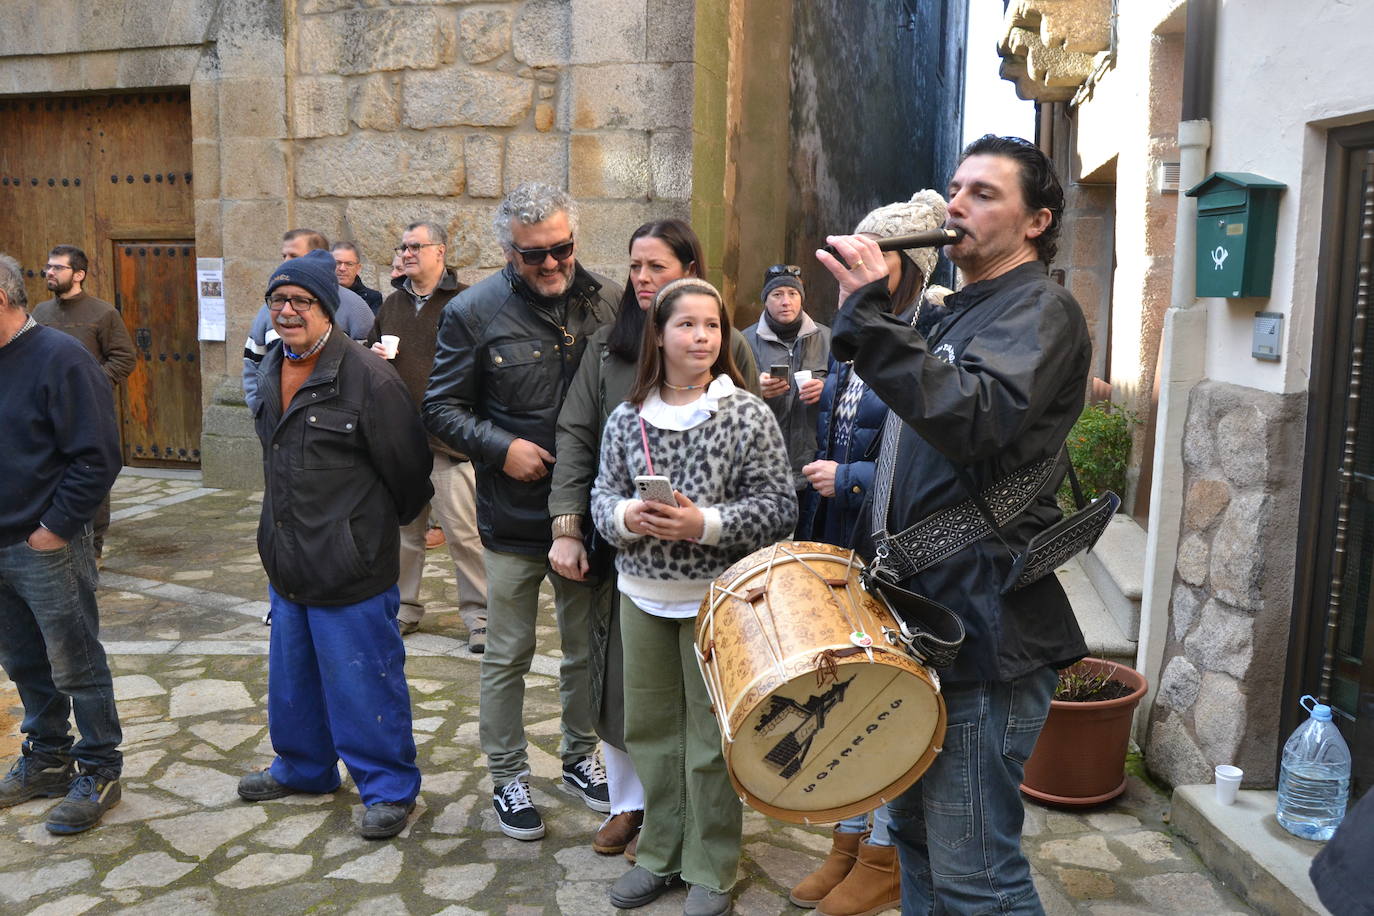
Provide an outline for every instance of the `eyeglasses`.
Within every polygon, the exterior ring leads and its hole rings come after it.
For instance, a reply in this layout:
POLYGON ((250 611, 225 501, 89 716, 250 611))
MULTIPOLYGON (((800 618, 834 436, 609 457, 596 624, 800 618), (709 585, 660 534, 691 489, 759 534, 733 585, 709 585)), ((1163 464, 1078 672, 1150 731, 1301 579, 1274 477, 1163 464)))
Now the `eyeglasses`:
POLYGON ((553 247, 522 249, 512 244, 511 248, 520 255, 524 263, 529 266, 537 266, 543 263, 547 257, 551 256, 557 261, 561 262, 567 259, 574 253, 574 240, 570 239, 553 247))
POLYGON ((287 296, 275 295, 267 298, 265 302, 271 312, 280 312, 288 302, 297 314, 303 314, 309 311, 313 306, 319 302, 318 298, 299 296, 287 296))
POLYGON ((350 268, 359 266, 360 262, 355 260, 354 261, 342 260, 335 260, 336 268, 343 267, 350 268))
POLYGON ((56 273, 65 270, 73 270, 72 266, 66 265, 49 263, 44 266, 43 273, 56 273))
POLYGON ((801 268, 795 265, 777 264, 767 268, 765 275, 765 282, 774 278, 781 276, 801 277, 801 268))
POLYGON ((392 249, 398 255, 402 255, 406 253, 413 253, 418 254, 420 250, 426 247, 432 247, 441 245, 443 243, 404 243, 392 249))

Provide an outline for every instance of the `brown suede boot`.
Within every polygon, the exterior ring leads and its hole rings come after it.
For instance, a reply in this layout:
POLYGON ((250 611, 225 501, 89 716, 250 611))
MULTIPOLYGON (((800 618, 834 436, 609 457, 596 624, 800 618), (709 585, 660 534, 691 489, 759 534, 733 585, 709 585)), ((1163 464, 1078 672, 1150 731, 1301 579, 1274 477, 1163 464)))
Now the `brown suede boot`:
POLYGON ((858 846, 857 862, 848 874, 816 907, 817 916, 870 916, 901 906, 900 871, 896 849, 892 846, 879 846, 864 842, 858 846))
POLYGON ((850 873, 856 862, 861 839, 868 835, 859 833, 843 833, 835 829, 832 833, 832 849, 818 868, 799 882, 791 891, 789 898, 793 904, 805 908, 815 908, 850 873))

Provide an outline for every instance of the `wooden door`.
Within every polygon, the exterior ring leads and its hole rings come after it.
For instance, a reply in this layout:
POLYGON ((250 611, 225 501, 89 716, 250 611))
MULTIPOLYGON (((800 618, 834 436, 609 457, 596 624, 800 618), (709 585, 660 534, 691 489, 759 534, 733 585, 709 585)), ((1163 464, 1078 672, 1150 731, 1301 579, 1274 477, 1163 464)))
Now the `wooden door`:
POLYGON ((126 464, 177 466, 198 466, 201 425, 200 377, 198 360, 196 279, 193 241, 125 241, 114 246, 116 300, 136 346, 137 366, 121 388, 123 452, 126 464))
MULTIPOLYGON (((117 295, 118 276, 146 275, 156 285, 167 271, 152 268, 154 262, 174 273, 185 265, 185 292, 149 291, 163 302, 152 325, 141 316, 123 315, 132 336, 137 328, 153 328, 154 341, 176 340, 176 349, 150 349, 155 362, 160 352, 179 354, 183 379, 177 390, 198 397, 200 385, 193 256, 182 266, 181 249, 193 250, 194 226, 189 92, 183 89, 82 96, 54 96, 0 99, 0 249, 21 261, 31 307, 50 297, 40 270, 51 247, 71 243, 85 250, 90 262, 84 290, 119 307, 133 301, 125 291, 117 295), (120 264, 124 245, 160 247, 160 256, 146 255, 147 265, 120 264), (195 356, 186 375, 188 353, 195 356), (158 334, 157 322, 169 323, 158 334)), ((138 371, 119 390, 123 433, 140 430, 140 441, 124 441, 126 464, 198 466, 200 407, 195 403, 195 424, 188 422, 182 396, 171 397, 159 368, 150 374, 141 353, 138 371), (183 461, 178 452, 185 446, 188 457, 183 461), (149 449, 154 443, 160 447, 155 457, 149 449)))
POLYGON ((1280 738, 1285 737, 1305 715, 1297 706, 1297 697, 1309 692, 1328 704, 1353 753, 1353 788, 1357 797, 1374 784, 1374 389, 1368 369, 1374 349, 1374 187, 1374 124, 1333 131, 1328 167, 1317 319, 1314 331, 1313 382, 1309 394, 1303 497, 1298 536, 1299 550, 1289 671, 1280 738))

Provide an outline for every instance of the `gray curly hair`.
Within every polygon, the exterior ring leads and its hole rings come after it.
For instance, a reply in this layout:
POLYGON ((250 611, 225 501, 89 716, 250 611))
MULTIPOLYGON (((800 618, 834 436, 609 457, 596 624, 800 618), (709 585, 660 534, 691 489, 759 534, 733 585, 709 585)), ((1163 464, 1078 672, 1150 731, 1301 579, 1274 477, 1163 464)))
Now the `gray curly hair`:
POLYGON ((493 219, 493 227, 498 240, 505 251, 509 252, 513 250, 512 224, 517 221, 523 225, 530 225, 547 220, 559 212, 565 213, 575 238, 578 221, 578 215, 574 200, 566 191, 545 183, 532 181, 520 184, 507 195, 498 206, 493 219))
POLYGON ((8 254, 0 253, 0 292, 4 293, 9 303, 10 308, 26 310, 27 298, 21 267, 17 260, 8 254))

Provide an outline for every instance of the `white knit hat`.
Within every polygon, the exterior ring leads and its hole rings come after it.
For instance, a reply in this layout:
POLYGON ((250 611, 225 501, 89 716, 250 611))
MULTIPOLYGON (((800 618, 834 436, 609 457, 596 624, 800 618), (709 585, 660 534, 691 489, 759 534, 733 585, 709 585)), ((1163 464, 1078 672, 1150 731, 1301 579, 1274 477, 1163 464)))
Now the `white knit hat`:
MULTIPOLYGON (((855 228, 854 234, 870 234, 882 239, 941 227, 945 222, 947 210, 945 200, 937 191, 927 189, 916 192, 909 201, 890 204, 876 209, 863 218, 855 228)), ((906 252, 923 274, 928 283, 937 261, 937 253, 935 248, 910 249, 906 252)))

